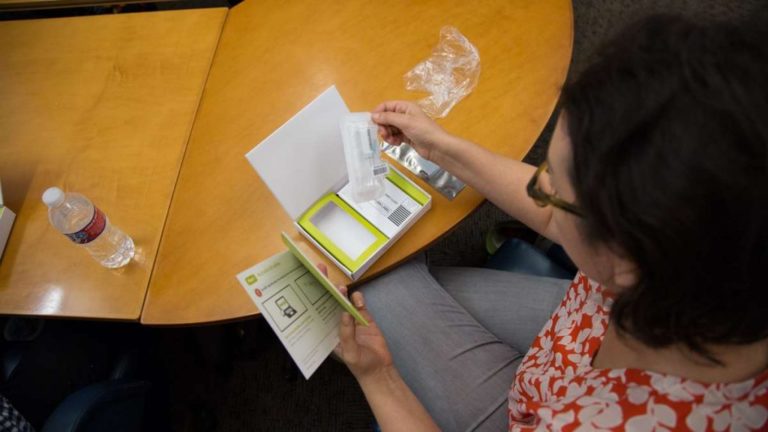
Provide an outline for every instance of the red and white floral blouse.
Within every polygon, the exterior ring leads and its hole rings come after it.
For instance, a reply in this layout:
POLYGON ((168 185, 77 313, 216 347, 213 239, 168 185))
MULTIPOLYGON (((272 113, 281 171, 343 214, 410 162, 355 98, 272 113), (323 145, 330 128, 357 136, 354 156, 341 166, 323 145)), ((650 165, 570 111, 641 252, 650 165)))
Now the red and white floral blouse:
POLYGON ((673 376, 636 369, 593 369, 590 364, 604 337, 612 300, 603 293, 603 288, 579 272, 564 299, 536 339, 520 365, 509 395, 509 431, 534 430, 583 431, 613 430, 644 431, 668 430, 721 431, 768 430, 768 371, 755 378, 742 382, 726 384, 705 384, 673 376))

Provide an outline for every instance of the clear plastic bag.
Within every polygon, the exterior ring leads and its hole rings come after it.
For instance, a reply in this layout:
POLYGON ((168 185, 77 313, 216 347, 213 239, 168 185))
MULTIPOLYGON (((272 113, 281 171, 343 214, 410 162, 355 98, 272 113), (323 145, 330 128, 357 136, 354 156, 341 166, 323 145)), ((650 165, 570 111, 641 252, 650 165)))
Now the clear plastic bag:
MULTIPOLYGON (((455 105, 475 88, 480 74, 480 60, 478 50, 455 27, 445 26, 440 30, 440 40, 429 58, 418 64, 404 75, 406 89, 413 91, 423 91, 431 94, 417 103, 431 118, 441 118, 446 116, 455 105)), ((384 151, 409 170, 422 178, 451 201, 466 187, 463 182, 442 168, 423 158, 411 147, 406 144, 394 146, 385 143, 384 151)))
POLYGON ((380 198, 385 192, 385 178, 388 172, 388 165, 381 159, 377 125, 371 121, 371 114, 366 112, 348 114, 342 117, 340 126, 352 198, 355 202, 360 203, 380 198))
POLYGON ((454 26, 444 26, 440 32, 440 41, 433 51, 431 57, 420 63, 404 75, 406 89, 413 91, 423 91, 431 94, 418 102, 422 109, 433 118, 441 118, 446 116, 453 107, 458 102, 475 88, 480 74, 480 60, 478 50, 454 26))

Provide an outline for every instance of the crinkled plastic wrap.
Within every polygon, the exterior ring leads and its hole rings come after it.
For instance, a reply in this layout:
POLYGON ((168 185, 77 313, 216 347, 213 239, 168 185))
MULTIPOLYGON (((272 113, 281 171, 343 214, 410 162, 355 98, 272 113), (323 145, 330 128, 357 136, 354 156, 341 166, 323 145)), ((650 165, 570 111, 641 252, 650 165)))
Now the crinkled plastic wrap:
MULTIPOLYGON (((446 116, 453 107, 457 103, 474 89, 477 83, 480 71, 480 61, 478 51, 455 27, 446 26, 441 29, 440 40, 431 57, 417 65, 404 76, 407 90, 426 91, 431 94, 417 103, 431 118, 441 118, 446 116)), ((404 144, 394 146, 384 143, 384 151, 409 170, 419 176, 450 200, 454 199, 465 186, 463 182, 437 165, 421 157, 411 146, 404 144)))
POLYGON ((453 107, 457 103, 474 89, 477 83, 480 72, 480 60, 478 50, 453 26, 444 26, 440 32, 440 41, 433 51, 431 57, 418 64, 404 76, 407 89, 413 91, 424 91, 431 95, 417 102, 431 118, 441 118, 446 116, 453 107))

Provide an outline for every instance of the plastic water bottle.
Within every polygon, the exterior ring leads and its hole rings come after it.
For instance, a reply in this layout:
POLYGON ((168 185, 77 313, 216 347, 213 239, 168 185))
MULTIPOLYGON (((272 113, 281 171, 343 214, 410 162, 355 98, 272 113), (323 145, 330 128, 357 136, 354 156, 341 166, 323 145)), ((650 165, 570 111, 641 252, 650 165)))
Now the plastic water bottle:
POLYGON ((111 225, 105 214, 91 203, 85 196, 75 193, 64 193, 59 187, 51 187, 44 192, 42 199, 49 209, 49 220, 54 227, 74 242, 81 245, 103 266, 109 268, 118 268, 128 264, 135 254, 134 242, 130 237, 117 228, 111 225))

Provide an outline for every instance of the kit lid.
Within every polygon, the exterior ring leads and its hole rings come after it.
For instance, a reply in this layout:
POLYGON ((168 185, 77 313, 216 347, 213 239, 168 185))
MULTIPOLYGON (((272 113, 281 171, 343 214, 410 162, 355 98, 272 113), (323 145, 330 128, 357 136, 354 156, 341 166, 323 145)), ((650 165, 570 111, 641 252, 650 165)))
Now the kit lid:
POLYGON ((339 127, 339 120, 350 111, 333 85, 302 109, 268 137, 245 155, 248 160, 291 218, 295 220, 300 216, 316 201, 329 192, 343 186, 347 180, 347 174, 343 144, 339 127))

